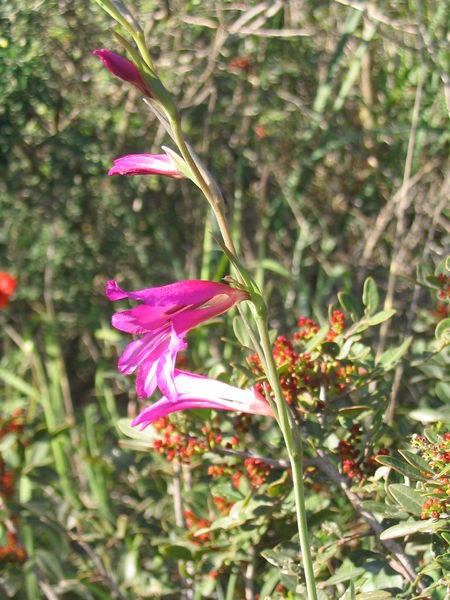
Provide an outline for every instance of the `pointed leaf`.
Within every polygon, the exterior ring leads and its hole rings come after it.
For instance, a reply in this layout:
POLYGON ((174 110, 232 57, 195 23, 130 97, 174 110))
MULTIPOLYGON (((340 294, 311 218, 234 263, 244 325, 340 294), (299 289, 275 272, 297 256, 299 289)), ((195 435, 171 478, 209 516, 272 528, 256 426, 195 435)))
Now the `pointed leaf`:
POLYGON ((338 298, 339 302, 344 310, 349 313, 353 321, 357 321, 361 316, 361 308, 358 302, 355 297, 350 294, 346 292, 338 292, 338 298))
POLYGON ((406 462, 398 458, 389 456, 377 456, 376 461, 380 464, 391 467, 392 468, 401 474, 417 481, 428 481, 425 477, 421 475, 419 471, 406 462))
POLYGON ((426 460, 420 455, 407 450, 398 450, 399 454, 411 465, 420 471, 428 473, 433 473, 428 464, 426 460))
POLYGON ((388 490, 400 505, 408 512, 414 515, 421 516, 423 500, 419 492, 408 486, 401 484, 392 484, 388 486, 388 490))
POLYGON ((329 324, 324 324, 326 325, 322 326, 312 339, 309 340, 305 347, 303 351, 305 353, 310 353, 314 349, 321 343, 324 341, 327 336, 329 329, 329 324))
POLYGON ((372 315, 376 310, 378 306, 379 302, 379 296, 376 284, 372 277, 368 277, 364 282, 362 299, 364 306, 366 306, 368 315, 372 315))
POLYGON ((394 348, 390 348, 383 353, 379 361, 379 366, 381 366, 384 370, 388 370, 394 367, 401 359, 403 357, 412 341, 412 336, 410 336, 399 346, 394 348))
POLYGON ((428 519, 430 520, 406 522, 395 525, 387 529, 380 534, 380 540, 385 540, 408 536, 418 532, 427 532, 427 533, 436 531, 445 526, 445 521, 437 521, 434 519, 428 519))

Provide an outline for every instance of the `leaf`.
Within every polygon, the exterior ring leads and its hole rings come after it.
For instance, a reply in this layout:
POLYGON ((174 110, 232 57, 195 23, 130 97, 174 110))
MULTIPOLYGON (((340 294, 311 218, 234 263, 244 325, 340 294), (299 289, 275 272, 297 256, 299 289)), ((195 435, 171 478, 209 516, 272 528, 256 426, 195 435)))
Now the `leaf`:
POLYGON ((383 353, 378 363, 384 370, 388 370, 394 367, 401 359, 403 357, 412 341, 412 336, 410 336, 399 346, 394 348, 390 348, 383 353))
POLYGON ((153 444, 154 439, 157 437, 154 428, 150 426, 145 429, 141 431, 139 427, 131 427, 131 419, 125 418, 121 418, 117 423, 119 430, 126 436, 138 441, 147 443, 148 444, 153 444))
POLYGON ((366 405, 352 405, 354 406, 350 406, 339 408, 337 411, 340 416, 349 417, 351 417, 361 412, 368 410, 370 411, 373 410, 370 406, 366 405))
POLYGON ((160 546, 159 549, 163 556, 174 559, 179 560, 192 560, 192 551, 195 547, 192 545, 182 544, 169 544, 164 546, 160 546))
POLYGON ((324 341, 327 336, 329 329, 329 325, 327 324, 322 326, 312 339, 311 338, 305 346, 303 353, 310 353, 314 349, 322 342, 324 341))
POLYGON ((252 268, 259 266, 264 269, 271 271, 289 280, 290 280, 291 276, 291 272, 280 264, 278 261, 268 258, 264 258, 258 263, 252 263, 252 268))
POLYGON ((357 342, 361 340, 361 336, 359 335, 352 335, 351 337, 347 339, 341 348, 339 354, 335 357, 339 360, 345 359, 348 355, 351 350, 352 345, 357 342))
POLYGON ((424 430, 424 434, 430 443, 434 444, 438 442, 439 441, 439 437, 435 429, 429 428, 428 428, 424 430))
POLYGON ((437 340, 444 342, 450 342, 450 318, 446 318, 441 320, 436 327, 435 332, 435 336, 437 340))
POLYGON ((324 584, 326 586, 336 585, 336 584, 355 579, 365 573, 365 569, 362 567, 355 567, 353 564, 349 569, 349 566, 344 563, 343 564, 334 575, 325 581, 324 584))
POLYGON ((240 316, 236 315, 233 319, 232 326, 233 324, 233 331, 237 340, 238 340, 242 347, 247 348, 251 345, 249 338, 249 336, 242 319, 240 316))
POLYGON ((390 319, 396 313, 396 309, 390 309, 388 310, 383 310, 366 319, 363 320, 362 323, 369 327, 377 325, 385 321, 390 319))
POLYGON ((364 305, 367 309, 367 314, 372 315, 376 310, 378 306, 379 302, 379 296, 376 284, 372 277, 368 277, 364 282, 362 300, 364 305))
POLYGON ((440 421, 446 422, 450 422, 450 406, 446 406, 441 408, 440 410, 425 407, 414 410, 409 413, 410 417, 415 420, 425 424, 428 423, 432 423, 440 421))
POLYGON ((380 590, 375 590, 377 591, 372 591, 368 592, 360 593, 355 596, 356 600, 387 600, 391 598, 392 598, 392 596, 389 592, 380 590))
POLYGON ((5 383, 26 396, 33 398, 37 397, 37 391, 35 388, 19 377, 15 375, 6 369, 0 368, 0 377, 5 383))
POLYGON ((380 464, 391 467, 392 468, 401 474, 412 479, 419 481, 428 481, 425 477, 421 475, 419 471, 414 468, 406 462, 395 457, 380 455, 376 457, 376 461, 380 464))
POLYGON ((388 490, 399 504, 408 512, 414 515, 421 516, 423 500, 420 494, 414 489, 408 486, 401 484, 392 484, 388 486, 388 490))
POLYGON ((185 160, 174 151, 170 148, 165 146, 161 146, 164 151, 170 158, 178 170, 179 171, 194 183, 198 186, 197 180, 189 165, 185 161, 185 160))
POLYGON ((380 540, 385 540, 397 538, 403 538, 409 535, 420 532, 433 533, 446 526, 444 519, 440 521, 433 519, 421 521, 415 521, 400 523, 387 529, 380 534, 380 540))
POLYGON ((398 450, 399 454, 410 464, 417 469, 424 472, 429 473, 433 473, 429 466, 426 460, 420 455, 407 450, 398 450))
POLYGON ((350 294, 346 292, 338 292, 338 298, 339 302, 344 310, 349 313, 353 321, 357 321, 361 316, 361 309, 359 304, 355 297, 350 294))

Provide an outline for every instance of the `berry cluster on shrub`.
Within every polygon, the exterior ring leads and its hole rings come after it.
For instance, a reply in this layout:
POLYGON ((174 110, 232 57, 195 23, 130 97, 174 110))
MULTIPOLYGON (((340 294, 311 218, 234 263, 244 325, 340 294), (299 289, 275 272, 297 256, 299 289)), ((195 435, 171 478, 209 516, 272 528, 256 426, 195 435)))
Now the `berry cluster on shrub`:
POLYGON ((372 453, 365 450, 361 439, 363 432, 360 424, 355 424, 350 429, 349 435, 346 439, 339 442, 338 453, 340 459, 342 472, 346 474, 351 479, 361 480, 374 474, 377 467, 376 458, 377 456, 389 454, 388 448, 382 448, 372 453))
MULTIPOLYGON (((287 402, 296 410, 314 412, 320 412, 325 409, 325 404, 320 398, 320 392, 324 389, 327 400, 331 400, 339 394, 345 392, 358 376, 358 368, 353 364, 337 360, 325 352, 322 343, 318 347, 319 351, 314 358, 305 349, 307 342, 313 338, 319 331, 319 325, 311 319, 301 316, 298 321, 298 329, 291 338, 280 335, 275 341, 273 355, 280 374, 280 383, 287 402)), ((257 355, 251 355, 247 360, 253 374, 257 380, 255 387, 260 393, 265 393, 273 396, 269 383, 265 380, 262 365, 257 355)), ((345 330, 345 321, 344 314, 339 310, 335 310, 332 314, 329 328, 324 339, 324 343, 331 343, 345 330)))
POLYGON ((450 433, 446 432, 436 438, 438 439, 434 443, 424 436, 414 435, 411 440, 412 446, 418 449, 421 456, 427 463, 429 470, 421 473, 426 477, 431 481, 424 484, 424 491, 428 498, 423 502, 422 506, 421 519, 434 518, 439 518, 450 511, 450 479, 444 474, 450 463, 450 433), (438 476, 443 472, 444 476, 438 476))
MULTIPOLYGON (((0 562, 22 564, 25 562, 27 557, 25 549, 19 543, 17 534, 15 529, 17 522, 17 517, 9 514, 3 523, 6 533, 6 540, 0 547, 0 562)), ((14 496, 16 479, 14 471, 9 468, 2 455, 0 453, 0 496, 6 516, 10 512, 7 505, 8 501, 14 496)), ((25 442, 20 438, 23 431, 23 414, 21 410, 18 410, 10 417, 4 419, 0 418, 0 440, 2 440, 8 435, 12 435, 16 436, 18 443, 24 446, 25 442)))

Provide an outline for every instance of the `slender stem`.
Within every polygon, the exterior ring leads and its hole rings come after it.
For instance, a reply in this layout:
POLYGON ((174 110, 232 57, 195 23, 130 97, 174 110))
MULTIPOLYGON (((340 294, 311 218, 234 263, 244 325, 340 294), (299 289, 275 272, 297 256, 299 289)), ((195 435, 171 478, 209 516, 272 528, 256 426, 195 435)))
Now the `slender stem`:
POLYGON ((171 122, 175 140, 184 159, 193 172, 197 182, 200 188, 204 194, 214 213, 223 239, 226 246, 231 253, 236 257, 236 252, 225 216, 224 212, 223 201, 217 194, 214 194, 197 165, 185 143, 179 119, 171 122))
POLYGON ((258 316, 256 321, 267 367, 267 377, 274 393, 278 414, 278 422, 283 435, 288 452, 292 472, 297 521, 302 559, 304 568, 308 600, 317 600, 317 595, 307 525, 304 488, 303 481, 303 450, 301 438, 292 415, 284 397, 279 379, 276 365, 274 360, 267 327, 267 319, 263 316, 258 316))
MULTIPOLYGON (((261 343, 257 345, 262 363, 265 367, 266 375, 275 397, 274 413, 281 430, 288 453, 292 471, 297 520, 300 542, 300 547, 305 574, 308 600, 317 600, 312 559, 309 545, 303 482, 303 451, 301 439, 294 419, 284 397, 279 379, 277 368, 274 360, 267 325, 266 309, 264 304, 257 307, 255 303, 254 315, 261 343)), ((184 140, 179 119, 173 119, 171 123, 174 138, 184 159, 191 169, 200 188, 203 192, 215 215, 226 248, 236 257, 236 252, 224 212, 223 198, 208 183, 191 154, 184 140)), ((238 272, 238 278, 243 278, 238 272)))

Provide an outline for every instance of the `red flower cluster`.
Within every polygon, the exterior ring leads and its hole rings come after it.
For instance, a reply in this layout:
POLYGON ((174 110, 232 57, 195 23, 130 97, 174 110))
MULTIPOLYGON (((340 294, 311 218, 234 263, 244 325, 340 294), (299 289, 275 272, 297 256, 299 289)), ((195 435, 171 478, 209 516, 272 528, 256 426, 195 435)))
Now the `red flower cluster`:
MULTIPOLYGON (((331 358, 320 357, 313 360, 310 354, 301 351, 307 341, 314 337, 319 330, 318 324, 311 319, 301 316, 298 321, 299 330, 294 333, 292 340, 280 335, 275 341, 273 355, 280 374, 280 383, 287 402, 297 409, 305 410, 305 397, 300 408, 299 403, 302 395, 307 394, 307 410, 319 412, 324 409, 324 404, 318 399, 320 388, 324 385, 329 399, 346 390, 348 385, 352 383, 357 372, 356 366, 349 364, 345 365, 338 361, 331 358)), ((337 336, 343 332, 345 325, 343 312, 335 310, 331 318, 331 324, 324 341, 333 342, 337 336)), ((253 373, 259 380, 263 375, 263 371, 258 355, 252 355, 247 359, 253 373)), ((265 380, 256 382, 255 388, 258 392, 272 394, 269 383, 265 380)))
POLYGON ((16 288, 17 280, 9 274, 5 272, 0 272, 0 309, 6 306, 9 300, 9 298, 16 288))
POLYGON ((356 479, 361 480, 365 477, 373 475, 377 467, 376 456, 389 454, 388 448, 382 448, 369 456, 364 454, 361 444, 362 429, 360 425, 356 424, 350 428, 350 436, 345 440, 339 441, 338 453, 341 463, 342 472, 347 474, 350 479, 356 479))

